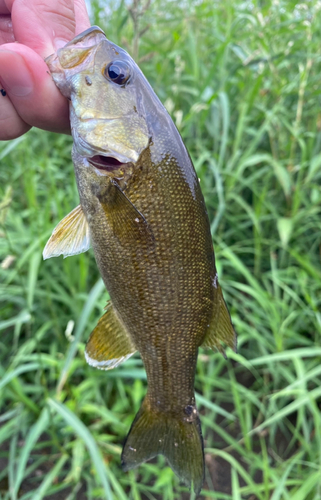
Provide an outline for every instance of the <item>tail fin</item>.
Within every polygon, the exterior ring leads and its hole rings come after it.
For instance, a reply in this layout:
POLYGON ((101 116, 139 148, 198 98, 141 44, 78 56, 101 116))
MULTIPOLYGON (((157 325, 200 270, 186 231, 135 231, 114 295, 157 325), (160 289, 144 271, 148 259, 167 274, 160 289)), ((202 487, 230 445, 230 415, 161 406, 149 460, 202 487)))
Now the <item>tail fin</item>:
POLYGON ((193 486, 195 493, 199 495, 204 479, 204 453, 200 422, 196 408, 191 406, 187 407, 190 416, 182 415, 182 418, 164 412, 152 410, 146 398, 135 418, 124 445, 121 459, 123 469, 127 471, 136 467, 159 454, 163 454, 167 459, 172 469, 187 486, 193 486))

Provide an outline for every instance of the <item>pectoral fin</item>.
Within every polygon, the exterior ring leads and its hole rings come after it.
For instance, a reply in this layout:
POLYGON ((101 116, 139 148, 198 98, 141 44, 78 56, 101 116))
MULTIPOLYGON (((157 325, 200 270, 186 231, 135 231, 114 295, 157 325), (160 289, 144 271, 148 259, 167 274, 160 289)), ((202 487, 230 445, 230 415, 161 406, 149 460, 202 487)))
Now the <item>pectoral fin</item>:
POLYGON ((207 333, 201 347, 207 348, 218 349, 225 357, 225 351, 224 346, 227 346, 236 351, 236 335, 222 292, 221 288, 216 277, 215 281, 214 308, 212 318, 207 333))
POLYGON ((87 251, 90 246, 89 228, 84 214, 81 205, 79 205, 61 220, 54 230, 45 247, 43 253, 44 260, 62 255, 65 257, 75 255, 87 251))
POLYGON ((114 234, 121 243, 129 245, 137 244, 141 247, 149 246, 154 244, 154 236, 151 228, 144 216, 134 205, 115 181, 111 180, 107 190, 97 192, 96 195, 101 204, 111 228, 113 229, 114 234))
POLYGON ((105 370, 111 369, 117 366, 135 353, 136 349, 126 329, 112 305, 110 305, 105 313, 100 319, 96 327, 91 334, 85 350, 85 356, 87 363, 94 367, 105 370))

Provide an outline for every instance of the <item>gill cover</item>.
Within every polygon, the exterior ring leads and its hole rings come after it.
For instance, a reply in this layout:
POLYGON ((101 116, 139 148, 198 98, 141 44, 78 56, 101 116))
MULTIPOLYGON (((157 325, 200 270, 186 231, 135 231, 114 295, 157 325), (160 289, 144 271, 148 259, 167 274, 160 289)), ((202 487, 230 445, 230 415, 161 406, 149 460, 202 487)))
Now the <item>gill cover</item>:
POLYGON ((94 26, 84 32, 46 59, 47 64, 54 80, 63 95, 71 101, 70 112, 71 128, 77 153, 81 156, 87 158, 97 155, 112 157, 122 163, 136 162, 142 151, 148 146, 150 135, 148 129, 142 95, 139 83, 141 72, 134 62, 126 52, 108 40, 102 30, 98 26, 94 26), (118 78, 118 70, 126 73, 126 78, 118 78))

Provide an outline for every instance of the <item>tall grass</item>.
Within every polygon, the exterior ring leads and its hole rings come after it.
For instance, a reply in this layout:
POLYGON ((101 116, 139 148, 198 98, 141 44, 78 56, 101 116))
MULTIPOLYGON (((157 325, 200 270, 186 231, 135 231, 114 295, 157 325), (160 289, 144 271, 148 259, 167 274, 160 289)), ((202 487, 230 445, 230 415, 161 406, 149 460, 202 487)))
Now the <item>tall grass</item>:
MULTIPOLYGON (((134 2, 131 13, 124 1, 92 6, 92 20, 106 30, 109 38, 136 54, 142 68, 161 100, 166 104, 191 153, 207 203, 221 283, 238 333, 238 353, 229 352, 227 362, 217 353, 200 351, 196 387, 206 447, 206 480, 201 499, 316 500, 321 498, 321 175, 320 48, 321 2, 269 1, 196 1, 176 2, 156 0, 146 9, 134 2)), ((42 261, 42 249, 56 223, 79 203, 70 157, 71 138, 33 130, 27 136, 0 145, 0 250, 1 256, 0 281, 0 377, 0 491, 2 500, 53 498, 74 499, 179 499, 190 498, 162 457, 125 475, 120 468, 121 445, 146 389, 145 373, 138 355, 111 372, 101 372, 86 365, 83 354, 86 339, 102 313, 107 297, 91 252, 71 258, 42 261)))

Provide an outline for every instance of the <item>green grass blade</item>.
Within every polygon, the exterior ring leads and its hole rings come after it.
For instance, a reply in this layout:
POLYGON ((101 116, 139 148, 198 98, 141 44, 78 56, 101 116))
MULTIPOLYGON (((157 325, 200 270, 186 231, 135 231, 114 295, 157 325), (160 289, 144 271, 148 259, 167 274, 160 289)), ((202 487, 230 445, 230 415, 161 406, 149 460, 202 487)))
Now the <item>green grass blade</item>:
MULTIPOLYGON (((68 455, 62 455, 54 466, 45 477, 39 487, 32 495, 32 500, 42 500, 47 494, 48 490, 68 459, 68 455)), ((29 497, 29 493, 21 498, 21 500, 27 500, 29 497)))
POLYGON ((0 381, 0 390, 2 390, 7 384, 20 375, 31 371, 35 371, 42 367, 40 363, 30 363, 18 367, 11 371, 7 372, 0 381))
POLYGON ((16 472, 14 487, 14 493, 17 497, 20 486, 25 474, 25 471, 30 454, 36 442, 40 436, 45 430, 48 424, 49 420, 49 413, 48 408, 44 408, 41 413, 37 422, 31 427, 29 432, 26 438, 25 443, 20 454, 16 472))
POLYGON ((64 405, 52 399, 48 399, 48 404, 52 409, 64 419, 67 424, 71 426, 76 435, 83 440, 90 454, 93 465, 103 487, 106 500, 113 500, 113 498, 108 479, 107 470, 100 452, 92 435, 84 424, 80 421, 78 417, 64 405))
POLYGON ((76 354, 80 340, 87 323, 89 317, 96 304, 97 301, 103 290, 105 289, 104 284, 100 278, 89 294, 86 302, 78 322, 75 333, 73 342, 72 342, 66 357, 65 363, 62 370, 57 388, 57 393, 60 393, 67 379, 68 375, 68 371, 70 367, 72 361, 76 354))
POLYGON ((292 495, 290 496, 291 500, 298 500, 307 499, 309 494, 318 483, 320 484, 320 471, 319 471, 312 474, 305 480, 300 488, 292 495))

